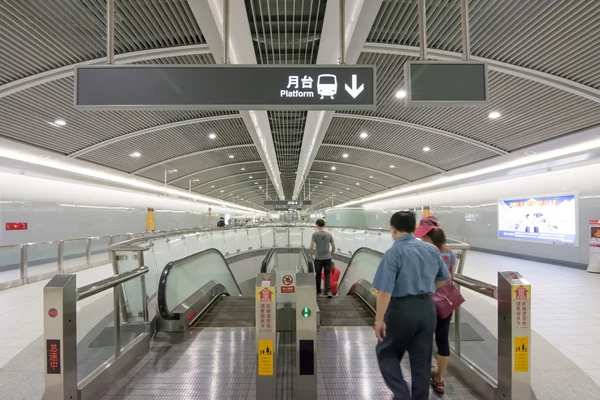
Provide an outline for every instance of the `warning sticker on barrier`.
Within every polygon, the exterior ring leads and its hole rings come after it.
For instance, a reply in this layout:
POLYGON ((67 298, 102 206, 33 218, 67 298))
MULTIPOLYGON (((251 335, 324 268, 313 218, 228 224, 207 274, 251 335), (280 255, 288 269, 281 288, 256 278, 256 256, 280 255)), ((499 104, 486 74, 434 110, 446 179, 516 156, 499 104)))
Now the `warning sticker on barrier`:
POLYGON ((512 294, 512 299, 523 300, 529 300, 531 295, 531 285, 521 285, 514 287, 513 285, 512 294))
POLYGON ((514 372, 529 372, 529 350, 528 337, 514 337, 514 372))
POLYGON ((273 304, 275 299, 275 288, 273 287, 263 288, 256 288, 256 305, 259 309, 259 331, 271 331, 273 326, 274 310, 273 304))
POLYGON ((273 340, 258 340, 258 376, 272 376, 274 373, 274 359, 273 340))

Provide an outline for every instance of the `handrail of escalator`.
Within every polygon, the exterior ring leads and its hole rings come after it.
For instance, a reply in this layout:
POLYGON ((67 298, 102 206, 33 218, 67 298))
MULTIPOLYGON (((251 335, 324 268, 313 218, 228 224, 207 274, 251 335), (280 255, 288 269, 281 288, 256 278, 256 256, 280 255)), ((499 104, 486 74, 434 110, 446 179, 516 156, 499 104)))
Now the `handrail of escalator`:
POLYGON ((311 257, 310 256, 306 247, 302 247, 300 251, 304 259, 307 266, 307 272, 310 273, 314 273, 315 271, 314 264, 311 257))
MULTIPOLYGON (((168 319, 176 318, 167 307, 166 290, 167 280, 172 270, 173 270, 180 266, 185 264, 190 261, 203 256, 211 252, 216 253, 222 258, 228 271, 237 287, 239 293, 242 292, 240 287, 231 270, 227 261, 221 252, 213 247, 188 256, 181 259, 169 262, 164 268, 160 276, 157 293, 158 308, 163 318, 168 319)), ((197 290, 201 290, 200 286, 197 290)))
POLYGON ((275 248, 271 248, 267 253, 261 264, 261 267, 260 272, 263 273, 267 273, 267 268, 271 260, 271 259, 275 253, 275 248))

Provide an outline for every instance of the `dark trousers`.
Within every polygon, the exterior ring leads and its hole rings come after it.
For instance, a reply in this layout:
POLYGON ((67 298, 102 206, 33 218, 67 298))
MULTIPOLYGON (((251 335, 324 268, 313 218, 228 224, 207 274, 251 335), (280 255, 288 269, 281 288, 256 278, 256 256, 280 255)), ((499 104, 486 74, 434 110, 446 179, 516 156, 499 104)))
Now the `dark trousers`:
POLYGON ((394 400, 428 400, 432 361, 433 339, 436 323, 436 313, 433 300, 429 296, 415 297, 392 298, 384 319, 386 326, 386 336, 383 341, 377 344, 376 352, 380 369, 385 382, 394 395, 394 400), (409 354, 412 379, 412 394, 402 375, 400 364, 404 355, 407 350, 409 354))
POLYGON ((331 292, 330 274, 331 268, 332 259, 326 260, 315 260, 316 284, 316 290, 317 294, 321 294, 321 276, 324 269, 325 293, 331 292))

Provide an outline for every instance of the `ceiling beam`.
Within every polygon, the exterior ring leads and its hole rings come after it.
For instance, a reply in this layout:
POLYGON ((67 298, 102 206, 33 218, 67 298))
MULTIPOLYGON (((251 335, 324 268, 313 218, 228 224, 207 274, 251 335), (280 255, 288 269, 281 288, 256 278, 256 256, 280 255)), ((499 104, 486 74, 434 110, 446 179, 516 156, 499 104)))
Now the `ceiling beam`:
MULTIPOLYGON (((217 63, 225 63, 253 65, 257 62, 244 0, 229 0, 229 42, 229 49, 228 60, 224 60, 223 50, 224 38, 224 2, 216 0, 188 0, 189 5, 200 28, 217 63)), ((284 196, 270 125, 266 111, 241 111, 240 113, 275 187, 276 192, 282 200, 284 196)))
MULTIPOLYGON (((406 183, 410 183, 410 181, 404 178, 391 174, 378 170, 370 168, 352 164, 336 162, 325 160, 314 160, 315 163, 321 163, 334 164, 337 166, 344 166, 354 168, 359 168, 367 171, 376 173, 384 175, 388 177, 397 179, 406 183)), ((314 171, 321 172, 326 174, 330 171, 323 171, 314 170, 314 171)))
POLYGON ((217 151, 221 151, 233 149, 246 148, 253 148, 255 144, 247 144, 243 145, 236 145, 207 149, 174 157, 152 164, 134 171, 131 174, 135 175, 162 165, 179 160, 186 158, 209 153, 217 151))
MULTIPOLYGON (((344 25, 344 32, 346 60, 346 64, 355 64, 359 57, 382 4, 384 0, 347 0, 344 25)), ((293 195, 293 200, 298 197, 304 181, 311 168, 312 163, 317 153, 322 141, 334 115, 334 111, 308 111, 304 131, 293 195)), ((345 61, 340 59, 340 0, 329 0, 326 8, 316 64, 334 64, 345 61)))
MULTIPOLYGON (((600 89, 598 89, 547 73, 487 58, 479 57, 471 55, 471 61, 478 61, 487 63, 490 70, 518 77, 546 85, 587 99, 600 104, 600 89)), ((364 47, 363 51, 366 52, 388 54, 415 57, 419 57, 420 51, 420 47, 381 43, 374 43, 368 42, 364 47)), ((463 61, 463 54, 454 52, 432 49, 427 49, 427 55, 429 59, 448 61, 463 61)))
POLYGON ((74 158, 79 157, 95 150, 117 143, 133 138, 160 131, 189 125, 230 119, 241 118, 241 114, 231 114, 227 115, 204 117, 164 124, 132 132, 100 142, 77 151, 68 155, 68 157, 74 158))
MULTIPOLYGON (((81 66, 102 65, 106 64, 106 57, 73 64, 25 77, 0 86, 0 99, 15 93, 47 83, 72 76, 74 76, 75 67, 81 66)), ((116 55, 114 59, 115 64, 128 64, 156 59, 163 58, 184 56, 202 54, 210 54, 209 46, 205 44, 190 45, 132 52, 116 55)))
MULTIPOLYGON (((226 164, 206 169, 196 171, 175 179, 168 182, 170 184, 183 180, 187 179, 196 175, 224 168, 235 166, 241 166, 251 164, 262 163, 262 161, 259 160, 255 161, 247 161, 229 164, 226 164)), ((264 170, 262 170, 256 172, 258 173, 264 170)))
MULTIPOLYGON (((322 144, 321 147, 341 148, 353 150, 358 151, 363 151, 370 152, 399 159, 412 163, 417 164, 441 173, 447 172, 446 170, 430 164, 414 159, 408 157, 373 149, 357 147, 357 146, 340 145, 334 144, 322 144)), ((335 163, 335 161, 331 161, 329 162, 335 163)))
POLYGON ((484 149, 499 155, 504 155, 509 153, 507 151, 480 141, 473 139, 451 132, 426 126, 403 121, 385 118, 363 115, 340 113, 335 113, 334 117, 338 118, 355 119, 381 123, 390 124, 406 127, 423 131, 440 136, 446 137, 484 149))

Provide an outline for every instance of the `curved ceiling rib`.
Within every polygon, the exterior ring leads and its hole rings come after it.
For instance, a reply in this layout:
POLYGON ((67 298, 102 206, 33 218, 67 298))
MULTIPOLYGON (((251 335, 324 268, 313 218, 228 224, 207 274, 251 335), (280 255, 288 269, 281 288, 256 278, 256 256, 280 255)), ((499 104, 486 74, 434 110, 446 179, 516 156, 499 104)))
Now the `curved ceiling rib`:
MULTIPOLYGON (((537 82, 587 99, 600 104, 600 90, 573 81, 540 71, 482 57, 472 56, 470 60, 488 63, 489 69, 502 73, 537 82)), ((367 52, 419 57, 420 51, 419 47, 391 44, 369 42, 365 44, 363 51, 367 52)), ((460 53, 427 48, 427 56, 432 59, 452 61, 463 60, 463 55, 460 53)))
MULTIPOLYGON (((386 189, 387 187, 378 183, 349 175, 342 174, 338 173, 329 173, 329 172, 326 174, 334 176, 338 176, 352 179, 353 180, 362 182, 368 184, 372 185, 377 186, 383 189, 386 189)), ((310 172, 313 174, 322 174, 322 172, 312 171, 310 172)), ((326 178, 315 178, 318 179, 328 179, 326 178)), ((311 179, 313 178, 315 177, 311 177, 311 179)))
MULTIPOLYGON (((334 164, 337 166, 344 166, 363 169, 367 171, 373 172, 384 175, 388 177, 397 179, 402 181, 406 183, 410 183, 411 181, 404 178, 381 171, 370 168, 357 165, 337 162, 333 162, 328 160, 321 160, 315 159, 312 163, 321 163, 334 164)), ((320 171, 323 173, 330 173, 327 171, 320 171)))
POLYGON ((220 147, 198 151, 196 152, 190 153, 175 157, 155 163, 134 171, 131 174, 135 175, 161 165, 186 158, 195 156, 216 151, 220 151, 241 148, 254 147, 254 144, 245 144, 243 145, 236 145, 220 147))
MULTIPOLYGON (((211 190, 204 193, 204 195, 209 195, 209 194, 214 192, 218 192, 221 190, 225 190, 234 186, 247 185, 247 187, 246 188, 242 187, 241 189, 246 189, 253 186, 250 183, 258 182, 262 185, 263 182, 267 182, 265 177, 260 177, 262 178, 254 178, 254 179, 242 182, 238 182, 216 188, 211 190)), ((233 193, 240 189, 237 189, 237 188, 232 191, 228 192, 229 193, 233 193)), ((215 183, 213 182, 209 182, 204 184, 205 185, 209 183, 215 183)), ((265 171, 261 173, 266 173, 266 171, 265 171)), ((191 189, 194 190, 194 188, 191 189)))
POLYGON ((435 128, 403 121, 386 118, 377 117, 365 115, 360 115, 341 113, 336 113, 333 117, 341 118, 365 120, 374 122, 392 124, 407 127, 450 138, 466 143, 470 144, 489 151, 501 155, 505 155, 509 153, 504 150, 477 140, 473 139, 454 133, 435 128))
POLYGON ((242 118, 240 114, 230 114, 226 115, 214 116, 197 118, 181 121, 159 125, 144 129, 132 132, 112 138, 103 141, 77 151, 68 155, 68 157, 74 158, 79 157, 92 151, 129 139, 167 129, 207 122, 224 120, 229 119, 242 118))
MULTIPOLYGON (((0 86, 0 99, 23 90, 74 75, 75 68, 79 66, 102 65, 106 64, 106 57, 101 58, 74 64, 54 69, 26 77, 0 86)), ((115 64, 127 64, 155 59, 173 57, 203 54, 211 54, 208 44, 196 44, 192 45, 146 50, 121 54, 114 56, 115 64)))
MULTIPOLYGON (((199 174, 212 171, 217 170, 221 168, 225 168, 235 166, 240 166, 252 164, 263 163, 261 160, 256 160, 254 161, 247 161, 235 163, 221 165, 214 167, 206 169, 196 171, 174 179, 168 182, 168 184, 172 184, 179 181, 186 179, 199 174)), ((263 171, 258 171, 255 173, 259 173, 263 171)))
POLYGON ((352 146, 333 144, 327 144, 323 143, 320 147, 335 147, 349 149, 354 150, 371 152, 400 159, 409 162, 420 165, 427 168, 434 170, 441 173, 447 172, 446 170, 424 162, 411 158, 399 155, 378 150, 371 149, 352 146))

